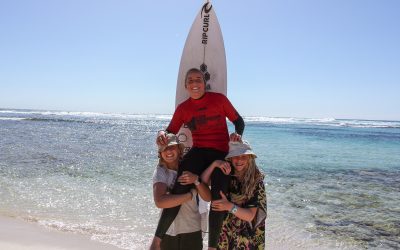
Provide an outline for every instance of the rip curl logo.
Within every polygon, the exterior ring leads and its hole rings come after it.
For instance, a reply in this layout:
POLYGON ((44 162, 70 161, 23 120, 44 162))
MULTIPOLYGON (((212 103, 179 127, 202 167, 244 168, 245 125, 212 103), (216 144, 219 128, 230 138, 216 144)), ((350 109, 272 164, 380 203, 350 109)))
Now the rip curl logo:
POLYGON ((201 18, 203 19, 203 23, 202 30, 203 30, 202 37, 202 44, 204 44, 206 45, 208 41, 208 35, 207 33, 209 29, 210 14, 208 13, 211 11, 212 7, 213 6, 209 3, 205 3, 203 6, 201 13, 201 18))
POLYGON ((207 14, 211 11, 212 7, 213 6, 209 3, 205 3, 202 8, 201 17, 203 17, 203 12, 207 14))
MULTIPOLYGON (((208 33, 210 25, 210 12, 212 8, 212 5, 208 2, 203 5, 201 13, 202 23, 203 23, 202 28, 202 43, 204 46, 204 50, 208 42, 208 33)), ((209 83, 207 83, 210 80, 211 76, 207 69, 207 66, 204 62, 201 66, 200 64, 200 69, 204 75, 206 83, 206 88, 207 91, 211 90, 211 87, 209 83)), ((204 56, 205 56, 205 52, 204 52, 204 56)))

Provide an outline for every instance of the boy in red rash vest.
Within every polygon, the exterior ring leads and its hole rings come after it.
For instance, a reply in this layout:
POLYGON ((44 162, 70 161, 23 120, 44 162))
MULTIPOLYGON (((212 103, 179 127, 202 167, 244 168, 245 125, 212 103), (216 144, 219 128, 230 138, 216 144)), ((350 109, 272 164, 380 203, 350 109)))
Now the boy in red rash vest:
MULTIPOLYGON (((228 144, 229 141, 239 141, 244 130, 244 121, 230 102, 226 96, 218 93, 206 92, 206 82, 203 74, 200 70, 193 68, 187 72, 185 80, 185 87, 190 96, 187 100, 180 104, 176 109, 169 125, 165 131, 159 131, 155 142, 159 145, 167 144, 166 133, 178 133, 181 126, 185 124, 191 131, 193 142, 193 146, 184 157, 180 164, 178 175, 179 177, 183 171, 189 171, 199 176, 214 160, 224 160, 229 149, 228 144), (226 117, 235 125, 235 132, 229 136, 226 121, 226 117)), ((180 206, 172 208, 164 209, 161 217, 150 249, 158 249, 162 238, 179 211, 180 206)), ((227 193, 229 188, 230 176, 223 174, 218 167, 211 177, 211 188, 212 200, 217 200, 221 199, 220 192, 227 193)), ((217 245, 219 236, 225 212, 213 211, 211 209, 209 217, 209 247, 213 250, 217 245)), ((188 192, 191 187, 190 185, 184 186, 176 182, 171 193, 176 194, 180 194, 188 192)))

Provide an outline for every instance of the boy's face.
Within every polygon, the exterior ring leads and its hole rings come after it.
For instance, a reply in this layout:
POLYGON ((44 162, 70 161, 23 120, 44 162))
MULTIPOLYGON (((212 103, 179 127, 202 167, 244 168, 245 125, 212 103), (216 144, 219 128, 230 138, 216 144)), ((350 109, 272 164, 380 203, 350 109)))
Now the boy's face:
POLYGON ((203 79, 203 75, 201 73, 197 72, 193 72, 188 75, 187 80, 185 84, 185 87, 189 94, 191 98, 196 99, 198 99, 202 97, 205 93, 205 83, 203 79))

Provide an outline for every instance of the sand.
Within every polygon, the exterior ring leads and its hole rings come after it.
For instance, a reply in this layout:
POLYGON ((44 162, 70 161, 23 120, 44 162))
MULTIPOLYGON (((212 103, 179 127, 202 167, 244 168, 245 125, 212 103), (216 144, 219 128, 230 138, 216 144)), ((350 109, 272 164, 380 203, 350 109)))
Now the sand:
POLYGON ((115 250, 120 248, 111 245, 105 244, 91 240, 89 238, 82 235, 78 235, 71 233, 61 232, 45 228, 33 223, 27 222, 17 219, 5 217, 0 217, 0 249, 9 250, 115 250))
MULTIPOLYGON (((116 250, 121 248, 91 240, 88 236, 66 232, 58 231, 54 229, 48 229, 33 222, 29 222, 14 218, 8 217, 0 216, 0 250, 116 250)), ((266 250, 293 250, 304 249, 311 250, 332 249, 334 248, 324 247, 310 239, 306 238, 302 239, 294 236, 289 230, 287 231, 282 227, 278 230, 269 231, 269 226, 267 230, 266 250)), ((203 249, 207 249, 205 241, 203 249)), ((142 249, 148 249, 147 245, 142 249)))

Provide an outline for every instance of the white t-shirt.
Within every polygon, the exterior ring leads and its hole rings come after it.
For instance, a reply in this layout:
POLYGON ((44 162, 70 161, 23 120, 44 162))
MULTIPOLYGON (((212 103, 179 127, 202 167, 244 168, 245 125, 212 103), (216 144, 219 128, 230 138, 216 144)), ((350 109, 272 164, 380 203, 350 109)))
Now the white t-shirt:
MULTIPOLYGON (((166 234, 173 236, 184 233, 189 233, 199 231, 201 230, 201 218, 199 210, 196 199, 197 195, 193 195, 193 199, 182 204, 177 216, 169 228, 166 234)), ((177 172, 169 169, 163 166, 158 165, 155 170, 153 176, 153 185, 158 182, 165 183, 168 187, 168 191, 171 190, 175 182, 177 176, 177 172)))

